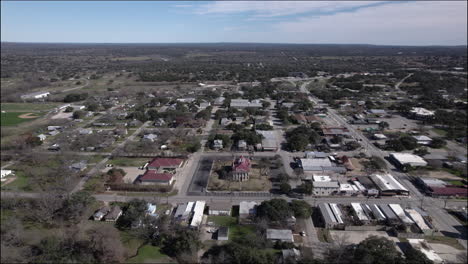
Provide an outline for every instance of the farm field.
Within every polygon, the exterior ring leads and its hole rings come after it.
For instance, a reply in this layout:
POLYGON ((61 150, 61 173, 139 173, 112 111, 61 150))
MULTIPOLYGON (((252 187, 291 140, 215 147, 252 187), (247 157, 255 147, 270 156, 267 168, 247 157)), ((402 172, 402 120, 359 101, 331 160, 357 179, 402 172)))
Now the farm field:
POLYGON ((3 113, 2 111, 1 116, 1 121, 0 125, 3 126, 14 126, 24 122, 30 121, 40 117, 42 115, 38 113, 13 112, 7 112, 3 113))
POLYGON ((61 105, 61 103, 44 103, 46 104, 40 103, 2 103, 1 106, 1 111, 12 112, 34 112, 47 111, 52 110, 52 109, 61 105))

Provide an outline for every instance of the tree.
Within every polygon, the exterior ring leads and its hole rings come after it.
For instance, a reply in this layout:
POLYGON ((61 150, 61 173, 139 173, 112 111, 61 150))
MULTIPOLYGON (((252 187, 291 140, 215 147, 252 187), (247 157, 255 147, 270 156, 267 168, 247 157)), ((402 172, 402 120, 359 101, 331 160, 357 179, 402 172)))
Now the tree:
POLYGON ((109 177, 109 182, 114 183, 122 183, 123 181, 123 179, 126 174, 126 173, 123 169, 111 168, 107 173, 107 174, 109 177))
POLYGON ((292 187, 287 183, 281 183, 280 187, 280 191, 285 194, 289 193, 291 191, 292 187))
POLYGON ((381 158, 377 156, 373 156, 367 161, 363 162, 364 167, 369 171, 373 172, 374 171, 381 171, 387 169, 387 165, 385 161, 381 158))
POLYGON ((446 146, 447 142, 445 140, 438 138, 434 138, 430 144, 430 147, 433 148, 441 148, 445 146, 446 146))
POLYGON ((258 165, 260 169, 260 174, 263 175, 267 175, 269 171, 270 165, 271 167, 271 162, 269 158, 265 157, 262 157, 259 162, 258 165))
POLYGON ((416 149, 412 152, 416 155, 423 156, 429 154, 429 150, 428 152, 427 148, 422 147, 417 149, 416 149))
POLYGON ((400 138, 400 141, 405 148, 405 149, 410 150, 412 150, 418 147, 417 140, 414 138, 410 136, 404 136, 400 138))
POLYGON ((291 203, 291 207, 295 217, 298 218, 306 218, 310 217, 312 213, 312 209, 310 205, 306 202, 302 200, 293 200, 291 203))
POLYGON ((73 93, 66 95, 64 98, 64 102, 66 103, 80 101, 85 100, 88 96, 88 94, 86 93, 73 93))
POLYGON ((270 107, 271 105, 272 104, 268 101, 262 100, 262 105, 263 109, 266 109, 270 107))
POLYGON ((124 255, 125 249, 121 241, 120 235, 114 227, 107 225, 103 225, 105 226, 94 227, 86 232, 89 236, 89 241, 94 252, 94 255, 98 263, 118 263, 124 260, 124 255))
POLYGON ((143 200, 137 199, 132 199, 123 209, 124 212, 122 216, 117 220, 116 224, 117 228, 122 229, 120 230, 128 229, 137 221, 138 221, 143 218, 147 209, 147 202, 143 200))
POLYGON ((77 110, 75 111, 74 111, 72 116, 74 120, 75 119, 81 119, 85 116, 85 112, 81 110, 77 110))
POLYGON ((195 231, 184 229, 180 229, 175 232, 171 235, 166 238, 162 244, 162 251, 166 254, 172 257, 178 257, 184 254, 188 254, 194 257, 200 248, 201 247, 201 243, 199 239, 199 234, 195 231))
POLYGON ((243 263, 247 263, 266 264, 275 263, 275 259, 271 251, 261 250, 259 248, 246 246, 242 244, 232 242, 222 245, 216 245, 212 247, 207 251, 205 253, 202 258, 203 263, 243 263))
POLYGON ((74 193, 66 200, 64 202, 63 206, 61 210, 63 218, 67 220, 78 221, 81 215, 86 211, 87 207, 93 203, 95 199, 89 192, 83 191, 78 192, 74 193))
POLYGON ((291 209, 288 204, 286 200, 282 199, 273 199, 268 201, 264 201, 258 206, 257 211, 257 216, 260 218, 265 218, 269 220, 269 221, 280 222, 285 222, 291 215, 291 209))
POLYGON ((40 137, 34 136, 30 135, 32 134, 27 134, 25 139, 25 143, 29 146, 33 147, 41 145, 43 142, 38 138, 40 137))
POLYGON ((287 183, 289 180, 289 175, 285 174, 286 173, 281 173, 277 175, 277 177, 279 181, 279 182, 283 183, 287 183))
POLYGON ((195 141, 190 143, 189 143, 186 148, 187 151, 191 153, 197 152, 201 147, 201 143, 199 141, 195 141))
POLYGON ((71 106, 69 106, 65 108, 64 112, 73 112, 74 108, 71 106))
POLYGON ((377 264, 400 263, 405 263, 400 252, 396 250, 394 242, 384 237, 370 236, 363 241, 359 243, 354 252, 353 259, 353 263, 373 263, 377 264))
POLYGON ((378 125, 380 130, 382 131, 388 128, 389 128, 389 123, 385 121, 381 121, 378 125))
POLYGON ((313 191, 313 186, 311 182, 305 182, 303 183, 298 187, 299 191, 306 194, 311 195, 313 191))
POLYGON ((406 263, 411 264, 434 264, 432 263, 434 262, 427 258, 427 256, 420 251, 411 247, 409 247, 405 252, 406 263))

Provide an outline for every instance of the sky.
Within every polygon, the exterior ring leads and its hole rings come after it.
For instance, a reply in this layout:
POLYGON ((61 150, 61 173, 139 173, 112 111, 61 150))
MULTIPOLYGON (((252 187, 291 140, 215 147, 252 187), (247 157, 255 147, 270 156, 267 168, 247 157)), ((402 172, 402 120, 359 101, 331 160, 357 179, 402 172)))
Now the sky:
POLYGON ((174 1, 68 1, 1 1, 1 40, 13 42, 69 42, 92 43, 135 43, 234 42, 338 44, 416 45, 467 45, 467 1, 297 1, 174 1))

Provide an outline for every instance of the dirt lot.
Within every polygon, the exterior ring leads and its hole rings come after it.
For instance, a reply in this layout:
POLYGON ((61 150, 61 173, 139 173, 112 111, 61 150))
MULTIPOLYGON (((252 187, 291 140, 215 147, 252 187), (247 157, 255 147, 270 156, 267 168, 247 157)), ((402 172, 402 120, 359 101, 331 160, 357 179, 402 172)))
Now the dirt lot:
POLYGON ((353 244, 357 244, 364 240, 368 237, 373 235, 375 236, 379 236, 384 237, 391 240, 395 242, 399 242, 398 238, 388 236, 387 232, 383 231, 329 231, 333 241, 343 241, 343 239, 347 242, 345 243, 353 244))
POLYGON ((426 177, 440 179, 460 180, 460 178, 448 172, 444 171, 435 171, 419 170, 415 170, 417 171, 412 171, 411 174, 419 177, 426 177))
POLYGON ((71 118, 73 114, 72 112, 64 112, 64 110, 61 110, 60 112, 50 118, 55 119, 64 119, 71 118))
MULTIPOLYGON (((260 169, 255 168, 251 168, 248 181, 240 182, 231 181, 223 179, 220 179, 218 173, 215 172, 220 169, 224 166, 231 166, 231 161, 215 161, 210 176, 208 184, 208 190, 219 191, 269 191, 272 187, 272 183, 269 179, 268 176, 260 175, 260 169)), ((255 160, 251 163, 253 167, 255 166, 255 160)))
MULTIPOLYGON (((137 167, 115 167, 113 168, 118 168, 123 170, 127 173, 126 174, 123 179, 125 183, 133 183, 140 174, 141 176, 144 172, 144 170, 137 169, 139 168, 137 167)), ((111 167, 107 167, 102 171, 105 172, 106 172, 111 169, 111 167)))

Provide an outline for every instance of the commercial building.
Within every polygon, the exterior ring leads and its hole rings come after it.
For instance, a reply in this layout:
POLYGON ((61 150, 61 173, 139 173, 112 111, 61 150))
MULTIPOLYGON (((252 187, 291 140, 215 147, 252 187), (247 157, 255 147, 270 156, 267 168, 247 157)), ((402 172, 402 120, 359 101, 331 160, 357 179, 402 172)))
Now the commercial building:
POLYGON ((338 192, 339 190, 339 183, 336 181, 332 181, 328 182, 324 181, 320 181, 318 182, 313 182, 313 194, 315 195, 326 196, 334 194, 338 192))
POLYGON ((168 186, 173 184, 174 178, 174 174, 170 173, 159 173, 158 171, 152 170, 147 170, 143 175, 139 177, 137 181, 141 184, 144 185, 151 185, 155 184, 168 185, 168 186))
POLYGON ((368 223, 370 220, 359 203, 351 203, 352 208, 356 215, 360 222, 361 221, 363 223, 368 223))
POLYGON ((381 209, 381 211, 385 216, 388 224, 391 225, 396 225, 400 223, 400 221, 398 217, 388 205, 389 204, 381 204, 377 206, 381 209))
POLYGON ((277 151, 278 149, 278 144, 276 134, 276 132, 274 131, 256 130, 256 133, 261 134, 263 137, 261 144, 262 150, 265 151, 277 151))
POLYGON ((382 195, 409 195, 409 191, 399 182, 391 175, 389 174, 376 174, 371 176, 372 181, 377 185, 382 195))
POLYGON ((325 228, 333 228, 337 226, 339 224, 329 204, 327 203, 320 203, 318 206, 324 225, 325 228))
POLYGON ((175 170, 178 168, 182 167, 184 161, 183 159, 175 158, 155 158, 148 164, 147 169, 150 170, 156 170, 160 171, 167 170, 175 170))
POLYGON ((217 201, 210 204, 209 205, 209 215, 230 215, 231 213, 231 209, 232 207, 230 202, 226 201, 227 202, 221 201, 217 201))
POLYGON ((417 142, 417 144, 422 145, 427 145, 431 144, 432 140, 432 139, 424 135, 416 135, 418 136, 413 136, 414 140, 415 138, 417 142))
POLYGON ((402 207, 398 204, 390 204, 388 205, 392 210, 398 217, 401 221, 402 222, 407 225, 411 225, 415 223, 406 215, 406 214, 402 207))
POLYGON ((401 168, 406 165, 411 165, 409 166, 416 167, 427 166, 427 162, 424 159, 419 156, 413 154, 407 153, 390 153, 390 158, 397 166, 401 168))
POLYGON ((342 173, 346 172, 346 168, 342 167, 334 166, 329 159, 323 158, 315 158, 311 159, 307 158, 303 159, 305 158, 299 160, 298 165, 302 168, 304 172, 326 172, 324 171, 342 173))
POLYGON ((268 240, 285 242, 289 242, 293 243, 294 241, 293 235, 291 230, 287 229, 267 229, 266 236, 266 237, 268 240))
POLYGON ((434 117, 435 113, 434 111, 431 111, 421 107, 413 107, 410 111, 410 116, 416 119, 423 120, 431 119, 434 117))
POLYGON ((235 158, 232 164, 232 169, 231 174, 232 180, 237 181, 245 181, 249 180, 249 174, 251 166, 251 164, 250 159, 243 156, 238 157, 240 158, 235 158))
POLYGON ((430 227, 421 214, 417 211, 413 209, 405 209, 405 211, 408 215, 414 222, 424 235, 428 236, 432 236, 434 232, 434 229, 430 227))

